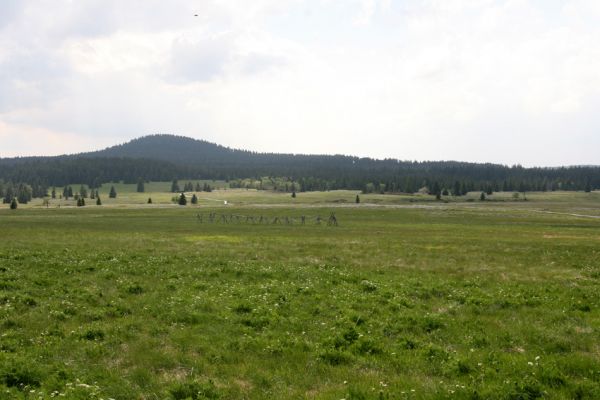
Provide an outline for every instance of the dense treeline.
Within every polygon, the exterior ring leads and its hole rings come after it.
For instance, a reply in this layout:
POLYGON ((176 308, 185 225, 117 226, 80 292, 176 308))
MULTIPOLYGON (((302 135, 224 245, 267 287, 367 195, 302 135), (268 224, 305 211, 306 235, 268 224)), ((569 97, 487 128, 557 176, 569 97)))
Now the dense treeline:
POLYGON ((393 159, 379 160, 340 155, 310 155, 257 153, 232 149, 203 141, 169 135, 153 135, 134 140, 128 143, 96 152, 67 156, 0 159, 0 178, 14 186, 21 184, 30 186, 34 197, 41 196, 46 188, 82 182, 92 188, 108 182, 138 183, 139 190, 143 192, 143 181, 166 181, 174 179, 220 179, 230 181, 231 187, 254 187, 260 189, 295 191, 354 189, 366 192, 414 192, 425 189, 434 194, 444 191, 457 195, 476 190, 488 192, 505 191, 584 190, 600 189, 600 167, 525 168, 520 166, 510 166, 447 161, 425 162, 400 161, 393 159))
POLYGON ((178 175, 190 173, 188 169, 179 167, 167 162, 156 160, 125 158, 94 158, 79 156, 62 156, 58 157, 44 157, 13 159, 0 159, 0 179, 13 182, 24 182, 48 186, 62 186, 72 183, 85 183, 94 189, 103 183, 121 181, 128 183, 137 183, 140 177, 150 180, 169 180, 178 175))

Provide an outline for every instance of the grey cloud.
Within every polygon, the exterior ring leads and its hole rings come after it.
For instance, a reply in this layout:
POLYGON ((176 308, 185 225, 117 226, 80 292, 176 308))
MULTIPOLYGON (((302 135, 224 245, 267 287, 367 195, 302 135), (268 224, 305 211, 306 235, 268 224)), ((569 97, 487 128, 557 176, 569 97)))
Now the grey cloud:
POLYGON ((192 82, 206 82, 226 75, 230 73, 238 73, 244 75, 255 75, 285 64, 285 60, 282 56, 259 52, 252 52, 245 54, 240 53, 231 34, 208 38, 194 42, 182 39, 178 39, 173 43, 167 81, 184 84, 192 82))
POLYGON ((220 36, 193 42, 183 39, 179 39, 174 42, 171 51, 171 56, 168 80, 172 80, 176 83, 205 82, 215 78, 223 74, 228 63, 233 58, 233 43, 228 37, 220 36))
POLYGON ((0 64, 0 112, 5 112, 14 109, 43 105, 63 94, 62 82, 70 76, 71 70, 69 64, 63 59, 45 50, 36 49, 34 50, 25 50, 18 54, 13 54, 11 58, 0 64))
POLYGON ((23 5, 23 2, 19 0, 2 0, 0 3, 0 30, 13 21, 17 15, 21 13, 23 5))

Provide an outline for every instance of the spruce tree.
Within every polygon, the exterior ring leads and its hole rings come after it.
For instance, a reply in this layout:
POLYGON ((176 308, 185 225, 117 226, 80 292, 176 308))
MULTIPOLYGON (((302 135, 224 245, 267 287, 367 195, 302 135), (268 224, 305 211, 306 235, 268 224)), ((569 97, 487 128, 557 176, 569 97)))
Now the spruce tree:
POLYGON ((96 196, 96 205, 98 206, 102 205, 102 204, 101 200, 99 196, 96 196))
POLYGON ((439 184, 436 180, 433 185, 433 190, 432 188, 431 194, 435 195, 437 199, 439 199, 441 194, 441 189, 439 184))
POLYGON ((67 197, 69 198, 74 197, 73 192, 73 190, 71 186, 70 185, 67 189, 67 197))
POLYGON ((81 185, 79 192, 80 196, 83 198, 87 197, 88 194, 86 189, 84 185, 81 185))
POLYGON ((53 199, 57 198, 56 197, 56 190, 54 186, 51 193, 52 200, 53 199))
POLYGON ((468 194, 469 190, 469 189, 465 181, 462 181, 461 185, 460 190, 461 195, 465 195, 468 194))
POLYGON ((293 191, 291 196, 292 198, 296 198, 296 193, 297 192, 293 191))
POLYGON ((480 199, 480 201, 484 201, 486 200, 486 196, 484 192, 481 192, 480 199))
POLYGON ((10 204, 10 209, 12 210, 17 209, 18 206, 16 198, 13 198, 10 204))
POLYGON ((452 193, 453 196, 460 196, 462 195, 460 182, 455 180, 452 193))
POLYGON ((115 198, 117 197, 117 193, 114 187, 115 186, 111 186, 110 192, 109 194, 109 198, 115 198))
POLYGON ((12 185, 8 185, 5 191, 5 196, 3 202, 5 204, 10 204, 12 201, 14 197, 14 189, 12 185))
POLYGON ((197 194, 193 194, 192 198, 191 199, 191 203, 194 204, 198 204, 198 199, 196 195, 197 194))
POLYGON ((355 199, 355 203, 358 204, 360 203, 360 198, 358 194, 357 194, 355 199))
POLYGON ((20 204, 26 204, 32 199, 33 193, 32 187, 28 185, 24 184, 19 184, 17 191, 17 199, 20 204))
POLYGON ((144 182, 141 178, 138 180, 137 187, 137 192, 139 193, 143 193, 145 190, 145 186, 144 182))
POLYGON ((185 206, 187 204, 187 200, 185 194, 182 192, 179 198, 178 203, 180 205, 185 206))
POLYGON ((199 182, 197 182, 195 187, 195 191, 198 192, 200 192, 201 191, 201 187, 199 182))
POLYGON ((171 188, 171 192, 174 193, 178 192, 180 191, 177 179, 174 179, 172 182, 171 188))

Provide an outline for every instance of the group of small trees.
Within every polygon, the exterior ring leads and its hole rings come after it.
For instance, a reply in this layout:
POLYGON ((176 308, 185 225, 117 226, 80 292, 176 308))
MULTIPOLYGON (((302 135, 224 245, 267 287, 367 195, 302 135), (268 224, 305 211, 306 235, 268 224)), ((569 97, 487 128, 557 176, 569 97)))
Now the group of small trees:
POLYGON ((43 186, 38 183, 31 184, 22 183, 6 182, 0 179, 0 198, 2 199, 2 203, 7 204, 12 204, 15 198, 19 204, 26 204, 34 198, 44 197, 48 195, 47 187, 43 186))
POLYGON ((2 190, 0 190, 0 195, 3 195, 3 204, 13 204, 13 200, 16 200, 20 204, 25 204, 29 202, 33 197, 33 190, 30 185, 22 184, 14 185, 9 183, 9 184, 2 185, 2 190))
MULTIPOLYGON (((209 184, 205 182, 201 185, 198 181, 195 185, 191 181, 186 183, 185 183, 183 188, 183 192, 202 192, 200 191, 207 192, 212 192, 213 188, 209 184)), ((171 185, 171 193, 177 193, 182 192, 179 185, 178 180, 174 179, 171 185)))
MULTIPOLYGON (((186 206, 188 201, 186 196, 184 192, 180 192, 182 193, 175 199, 177 203, 178 204, 182 206, 186 206)), ((195 205, 198 204, 198 197, 194 193, 191 198, 190 202, 195 205)), ((149 199, 149 203, 151 203, 151 199, 149 199)))
MULTIPOLYGON (((66 200, 73 198, 77 200, 80 198, 87 198, 94 199, 98 197, 98 189, 90 188, 89 192, 85 185, 81 185, 78 192, 74 192, 73 188, 70 186, 65 186, 63 189, 62 196, 59 198, 63 198, 66 200)), ((57 194, 56 187, 53 187, 51 193, 51 198, 56 200, 57 194)))

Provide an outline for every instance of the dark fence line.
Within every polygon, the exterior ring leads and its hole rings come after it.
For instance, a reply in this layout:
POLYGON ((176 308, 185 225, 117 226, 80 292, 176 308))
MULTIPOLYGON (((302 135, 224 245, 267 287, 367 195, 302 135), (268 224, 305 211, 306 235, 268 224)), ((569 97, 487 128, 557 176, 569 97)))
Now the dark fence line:
POLYGON ((288 216, 281 217, 279 216, 272 217, 258 216, 252 216, 232 214, 220 214, 212 212, 211 213, 205 214, 197 213, 196 218, 199 223, 222 223, 226 224, 237 223, 272 225, 300 225, 313 224, 318 225, 325 224, 328 226, 338 226, 338 221, 334 213, 331 213, 328 218, 324 218, 319 215, 315 216, 307 216, 303 215, 298 217, 288 216))

